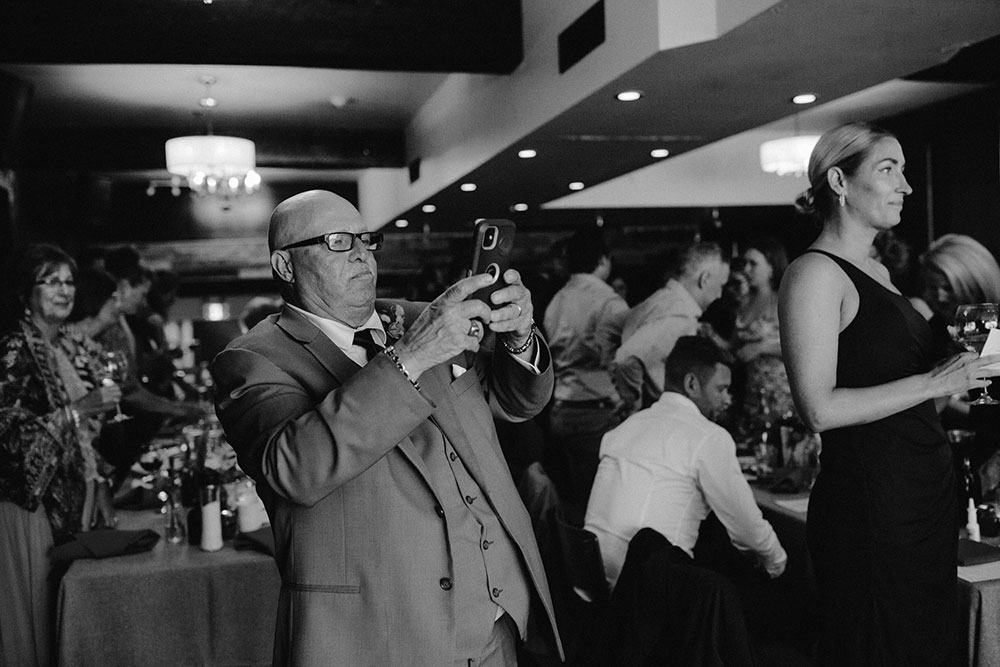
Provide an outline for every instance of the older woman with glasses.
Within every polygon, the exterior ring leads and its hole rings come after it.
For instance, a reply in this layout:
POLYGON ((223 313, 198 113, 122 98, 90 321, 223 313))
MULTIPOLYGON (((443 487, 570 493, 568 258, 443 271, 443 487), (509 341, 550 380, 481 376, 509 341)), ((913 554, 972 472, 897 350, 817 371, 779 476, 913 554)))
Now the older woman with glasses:
POLYGON ((55 544, 97 523, 113 526, 114 518, 107 485, 103 483, 109 469, 90 445, 100 429, 102 415, 114 407, 122 392, 114 383, 102 383, 97 346, 87 337, 64 326, 75 304, 75 262, 58 247, 44 244, 29 247, 17 257, 10 286, 24 311, 17 324, 0 339, 0 590, 4 591, 0 612, 0 665, 48 665, 51 660, 51 610, 53 588, 48 579, 50 569, 49 550, 55 544))

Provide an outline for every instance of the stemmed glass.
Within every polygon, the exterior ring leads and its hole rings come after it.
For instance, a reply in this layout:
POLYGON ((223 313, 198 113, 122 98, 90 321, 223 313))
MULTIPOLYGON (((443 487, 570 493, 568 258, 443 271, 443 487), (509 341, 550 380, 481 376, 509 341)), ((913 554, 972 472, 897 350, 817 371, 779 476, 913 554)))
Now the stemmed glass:
MULTIPOLYGON (((960 304, 955 313, 954 338, 969 351, 981 354, 991 330, 997 328, 1000 315, 1000 308, 996 303, 960 304)), ((1000 402, 990 397, 987 391, 983 389, 980 397, 970 402, 970 405, 996 405, 1000 402)))
MULTIPOLYGON (((105 374, 101 381, 104 386, 116 384, 122 385, 125 379, 127 372, 127 362, 123 355, 114 351, 104 351, 103 356, 102 363, 105 374)), ((116 423, 126 421, 132 418, 122 412, 119 401, 116 401, 116 415, 108 421, 116 423)))

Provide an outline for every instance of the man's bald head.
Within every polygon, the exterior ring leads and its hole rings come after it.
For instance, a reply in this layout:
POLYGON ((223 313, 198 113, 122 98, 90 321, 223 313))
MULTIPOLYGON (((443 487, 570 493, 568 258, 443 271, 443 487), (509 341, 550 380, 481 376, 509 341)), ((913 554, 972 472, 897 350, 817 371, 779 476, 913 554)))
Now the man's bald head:
POLYGON ((314 244, 283 250, 287 246, 335 232, 347 232, 356 236, 367 230, 359 211, 346 199, 328 191, 314 190, 296 195, 280 203, 272 213, 268 235, 272 272, 286 301, 319 316, 334 319, 353 327, 362 325, 374 310, 377 264, 372 251, 356 239, 349 251, 333 252, 324 244, 314 244))
POLYGON ((319 190, 311 190, 293 196, 278 204, 271 215, 268 234, 269 251, 272 252, 289 244, 342 228, 336 223, 355 223, 362 220, 359 210, 346 199, 329 191, 319 190))

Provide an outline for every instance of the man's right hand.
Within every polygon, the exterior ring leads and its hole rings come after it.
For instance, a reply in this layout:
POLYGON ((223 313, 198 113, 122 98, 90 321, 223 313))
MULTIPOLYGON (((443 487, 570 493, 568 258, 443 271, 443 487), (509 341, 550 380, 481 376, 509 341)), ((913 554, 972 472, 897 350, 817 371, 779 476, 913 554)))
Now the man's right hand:
POLYGON ((480 342, 485 332, 484 322, 489 322, 491 311, 489 306, 479 299, 465 300, 475 291, 492 283, 492 278, 487 274, 477 274, 458 281, 449 287, 424 310, 395 345, 395 351, 411 378, 416 379, 426 370, 455 356, 466 351, 478 351, 480 342))

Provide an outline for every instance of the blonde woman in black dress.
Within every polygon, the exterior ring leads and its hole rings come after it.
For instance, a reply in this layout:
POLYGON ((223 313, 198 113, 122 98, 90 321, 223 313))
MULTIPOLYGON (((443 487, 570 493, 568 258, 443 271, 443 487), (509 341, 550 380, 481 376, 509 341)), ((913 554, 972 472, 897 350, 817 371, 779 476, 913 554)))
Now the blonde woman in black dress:
POLYGON ((957 534, 949 447, 932 399, 988 385, 983 366, 1000 359, 1000 355, 980 359, 965 353, 932 367, 931 333, 926 321, 890 282, 887 270, 869 255, 874 235, 899 223, 904 199, 912 191, 904 175, 905 159, 899 142, 888 132, 866 124, 848 124, 825 133, 816 146, 809 162, 810 187, 796 203, 822 220, 822 231, 809 250, 791 264, 781 284, 779 314, 783 354, 799 415, 811 430, 822 433, 821 470, 812 493, 808 518, 808 542, 821 599, 820 665, 954 665, 958 643, 956 596, 957 534))

